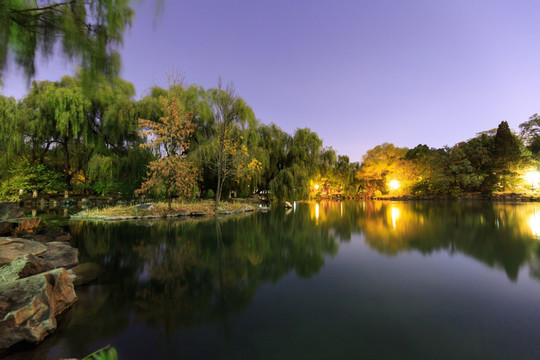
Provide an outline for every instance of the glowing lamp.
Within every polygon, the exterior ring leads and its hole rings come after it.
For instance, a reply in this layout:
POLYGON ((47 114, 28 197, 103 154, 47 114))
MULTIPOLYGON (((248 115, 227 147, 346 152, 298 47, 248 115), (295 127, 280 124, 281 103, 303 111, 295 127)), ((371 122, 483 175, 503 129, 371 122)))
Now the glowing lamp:
POLYGON ((392 190, 397 190, 400 186, 400 185, 399 181, 394 179, 395 180, 391 180, 388 185, 389 185, 389 189, 392 190))
POLYGON ((315 185, 314 186, 315 190, 318 190, 319 189, 319 185, 317 184, 315 185))
POLYGON ((533 170, 526 173, 525 172, 524 178, 531 186, 531 188, 537 187, 539 183, 540 179, 540 173, 537 171, 533 170))

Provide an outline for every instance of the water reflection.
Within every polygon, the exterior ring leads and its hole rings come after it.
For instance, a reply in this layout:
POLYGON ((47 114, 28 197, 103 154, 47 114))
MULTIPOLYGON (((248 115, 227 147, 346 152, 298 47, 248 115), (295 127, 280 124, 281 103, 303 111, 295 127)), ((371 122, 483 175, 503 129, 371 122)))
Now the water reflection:
MULTIPOLYGON (((230 316, 241 312, 251 301, 260 284, 275 282, 291 271, 304 278, 308 278, 319 272, 324 265, 326 257, 335 255, 338 250, 338 239, 327 230, 313 231, 314 224, 308 211, 301 211, 291 215, 277 210, 267 214, 258 214, 246 217, 194 222, 180 222, 166 221, 150 223, 106 223, 90 224, 82 222, 72 224, 71 231, 81 252, 82 261, 100 262, 106 269, 105 276, 99 280, 102 285, 115 284, 115 292, 107 293, 109 306, 117 307, 119 314, 131 310, 144 324, 157 326, 167 339, 180 326, 191 328, 202 324, 217 323, 225 328, 230 316)), ((115 326, 126 326, 126 321, 116 321, 117 314, 113 316, 115 326)), ((75 343, 72 349, 78 349, 83 344, 75 343)))
POLYGON ((295 204, 295 210, 289 213, 277 207, 270 212, 245 217, 195 221, 172 221, 120 223, 72 223, 71 230, 75 244, 81 250, 81 262, 90 261, 100 263, 106 271, 98 283, 78 291, 80 302, 73 310, 67 330, 59 335, 69 356, 80 356, 93 351, 100 339, 124 332, 135 322, 154 329, 164 341, 171 343, 177 329, 195 329, 212 323, 226 335, 233 317, 244 312, 263 284, 274 284, 292 272, 306 280, 319 273, 329 259, 338 253, 340 245, 354 238, 361 239, 373 250, 389 256, 388 261, 403 252, 415 252, 427 255, 441 251, 464 254, 468 258, 504 272, 511 281, 517 280, 520 269, 528 266, 531 277, 540 279, 539 225, 540 204, 509 205, 505 204, 450 202, 446 203, 382 202, 322 202, 295 204))
POLYGON ((341 203, 320 204, 322 210, 318 224, 324 228, 334 228, 345 240, 351 237, 346 232, 363 234, 365 242, 373 249, 387 255, 394 256, 404 251, 418 251, 425 255, 442 250, 463 253, 491 267, 503 269, 510 280, 516 280, 520 269, 527 264, 532 255, 538 248, 538 239, 540 235, 540 204, 533 203, 513 204, 478 202, 381 202, 345 203, 346 209, 342 210, 341 203))
POLYGON ((536 211, 534 213, 530 215, 529 220, 529 225, 531 229, 533 236, 538 239, 540 238, 540 214, 537 214, 536 211))

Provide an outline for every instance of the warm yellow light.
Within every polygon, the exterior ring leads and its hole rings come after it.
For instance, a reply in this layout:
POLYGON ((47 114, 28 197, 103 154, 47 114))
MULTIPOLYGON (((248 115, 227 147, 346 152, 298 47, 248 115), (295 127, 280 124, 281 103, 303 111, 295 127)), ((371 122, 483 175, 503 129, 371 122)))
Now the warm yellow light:
POLYGON ((400 210, 392 205, 391 210, 391 217, 392 223, 394 230, 396 227, 396 221, 399 219, 400 215, 400 210))
POLYGON ((319 216, 319 205, 317 202, 315 205, 315 212, 316 224, 318 224, 319 216))
POLYGON ((317 184, 314 185, 315 190, 318 190, 319 189, 319 185, 317 184))
POLYGON ((524 174, 524 178, 527 182, 533 188, 537 187, 540 181, 540 173, 537 171, 535 169, 524 174))
POLYGON ((532 233, 535 238, 540 238, 540 215, 537 215, 535 211, 529 218, 529 220, 528 222, 532 233))
POLYGON ((392 190, 397 190, 400 186, 400 185, 399 181, 394 179, 395 180, 391 180, 388 185, 389 185, 389 189, 392 190))

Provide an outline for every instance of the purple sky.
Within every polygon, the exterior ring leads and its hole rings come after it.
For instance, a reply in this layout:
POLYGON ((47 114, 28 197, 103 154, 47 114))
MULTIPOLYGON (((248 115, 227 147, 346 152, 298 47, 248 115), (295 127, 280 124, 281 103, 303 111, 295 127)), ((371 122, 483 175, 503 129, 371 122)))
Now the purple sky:
MULTIPOLYGON (((135 6, 137 17, 127 35, 122 49, 123 63, 122 77, 135 84, 139 96, 143 96, 153 84, 164 86, 165 73, 176 71, 184 74, 186 83, 195 83, 208 88, 216 85, 219 75, 226 82, 233 81, 239 93, 253 108, 262 123, 275 123, 290 134, 297 128, 309 127, 340 154, 348 154, 353 161, 360 161, 367 150, 384 142, 391 142, 398 146, 413 147, 420 143, 435 147, 454 144, 472 137, 478 132, 494 128, 505 119, 514 130, 532 114, 540 111, 540 2, 530 0, 514 1, 484 0, 421 1, 297 0, 213 0, 181 1, 165 0, 163 12, 156 17, 153 0, 135 6)), ((56 80, 74 68, 64 60, 56 59, 39 67, 37 79, 56 80)), ((4 80, 4 94, 19 97, 26 93, 25 82, 19 71, 10 66, 4 80)))

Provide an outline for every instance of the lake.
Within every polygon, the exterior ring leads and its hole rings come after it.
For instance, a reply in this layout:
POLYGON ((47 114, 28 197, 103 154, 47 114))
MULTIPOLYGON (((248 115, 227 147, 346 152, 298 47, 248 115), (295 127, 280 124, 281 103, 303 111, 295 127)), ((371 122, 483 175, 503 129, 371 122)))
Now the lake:
POLYGON ((92 261, 102 265, 105 273, 93 284, 77 288, 79 301, 62 319, 59 330, 34 350, 18 354, 15 358, 81 357, 109 344, 117 349, 120 359, 524 359, 540 359, 540 203, 513 204, 478 202, 351 202, 297 203, 291 211, 274 207, 271 212, 238 217, 191 221, 140 221, 109 223, 73 222, 69 225, 74 245, 81 250, 80 262, 92 261))

